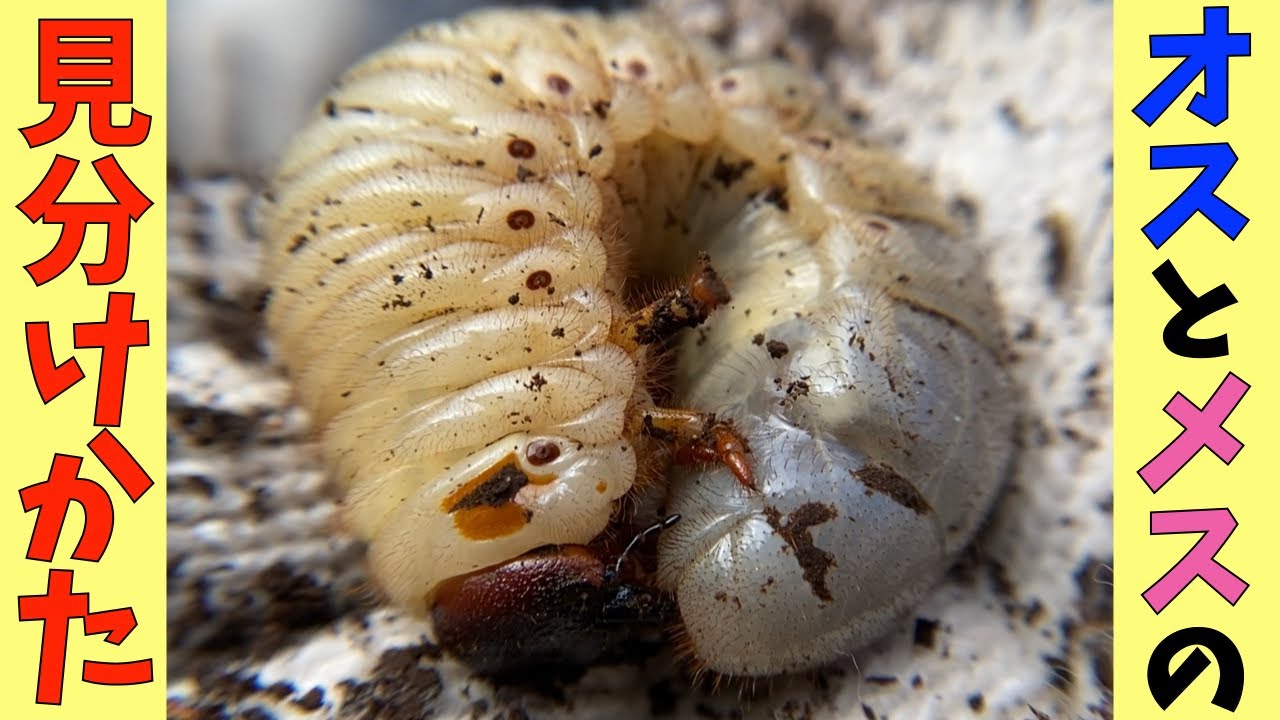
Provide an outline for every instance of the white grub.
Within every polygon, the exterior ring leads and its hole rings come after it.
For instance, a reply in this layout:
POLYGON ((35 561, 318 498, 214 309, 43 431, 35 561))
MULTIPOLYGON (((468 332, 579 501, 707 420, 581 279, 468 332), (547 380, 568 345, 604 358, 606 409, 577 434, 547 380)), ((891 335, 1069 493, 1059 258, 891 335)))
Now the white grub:
POLYGON ((317 421, 351 529, 370 545, 371 574, 397 603, 419 611, 437 583, 548 544, 586 543, 604 531, 650 451, 627 423, 635 408, 648 406, 650 357, 610 341, 627 278, 682 274, 707 249, 736 299, 678 353, 677 402, 729 418, 748 436, 758 487, 747 490, 724 470, 702 469, 675 477, 668 509, 684 517, 661 541, 658 581, 676 594, 693 660, 720 674, 766 675, 824 664, 881 635, 942 574, 985 517, 1013 453, 1013 416, 998 308, 981 260, 921 179, 858 137, 799 74, 774 61, 737 65, 651 16, 489 10, 414 31, 349 70, 286 154, 264 210, 269 329, 301 400, 317 421), (509 501, 511 511, 468 519, 448 508, 505 465, 532 479, 509 501), (549 442, 558 449, 551 465, 531 464, 531 449, 549 442))

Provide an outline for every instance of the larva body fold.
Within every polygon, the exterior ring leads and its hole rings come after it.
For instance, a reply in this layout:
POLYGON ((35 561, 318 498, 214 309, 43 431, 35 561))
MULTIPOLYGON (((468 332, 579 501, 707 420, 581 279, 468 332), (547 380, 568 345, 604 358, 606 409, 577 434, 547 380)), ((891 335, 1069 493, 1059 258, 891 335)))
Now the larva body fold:
POLYGON ((689 650, 700 664, 723 673, 761 675, 822 663, 881 633, 943 570, 980 524, 1011 454, 1012 416, 1005 403, 999 318, 976 251, 962 242, 922 180, 855 136, 799 74, 776 63, 738 65, 648 16, 492 10, 417 29, 349 70, 281 161, 262 220, 271 297, 266 317, 275 346, 319 428, 352 531, 369 542, 372 575, 398 604, 423 611, 442 581, 505 563, 543 545, 586 545, 603 534, 620 499, 659 464, 637 419, 651 406, 651 351, 618 338, 632 311, 623 298, 627 278, 668 278, 689 272, 699 251, 709 250, 734 297, 676 356, 676 403, 731 419, 747 438, 759 486, 750 490, 724 467, 683 472, 672 483, 667 508, 685 519, 662 535, 656 581, 677 597, 689 650))

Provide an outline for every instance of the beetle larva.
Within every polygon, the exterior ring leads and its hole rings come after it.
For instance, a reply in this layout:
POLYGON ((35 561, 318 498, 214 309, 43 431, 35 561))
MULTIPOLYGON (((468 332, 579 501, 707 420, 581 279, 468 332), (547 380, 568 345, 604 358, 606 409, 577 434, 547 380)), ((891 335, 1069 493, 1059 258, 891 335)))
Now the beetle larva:
POLYGON ((677 594, 686 651, 702 666, 727 675, 769 675, 830 662, 880 637, 942 576, 981 523, 1012 460, 1015 428, 1002 362, 998 319, 975 252, 932 224, 883 213, 850 211, 839 183, 789 186, 793 209, 801 193, 823 210, 811 231, 791 212, 766 204, 747 208, 711 248, 725 259, 719 266, 735 289, 735 302, 694 346, 680 353, 680 395, 733 420, 752 449, 758 487, 749 491, 719 469, 675 477, 668 509, 686 520, 664 534, 659 548, 660 582, 677 594))
POLYGON ((369 542, 372 576, 401 606, 431 612, 447 647, 485 669, 556 656, 555 643, 591 643, 619 612, 648 621, 658 606, 643 575, 622 581, 594 546, 634 483, 663 471, 653 439, 676 439, 679 459, 720 464, 679 478, 670 508, 685 517, 661 543, 658 581, 677 597, 697 661, 725 673, 764 674, 813 664, 873 635, 939 573, 981 520, 1009 452, 1009 414, 1002 409, 998 324, 975 252, 954 240, 943 212, 919 179, 854 135, 801 76, 776 63, 739 65, 649 16, 490 10, 416 30, 349 70, 284 157, 262 217, 271 294, 267 319, 278 352, 319 428, 352 531, 369 542), (679 354, 680 400, 723 415, 657 409, 651 396, 652 344, 704 320, 729 297, 699 252, 709 246, 724 259, 735 301, 724 319, 679 354), (671 278, 696 264, 693 279, 635 311, 623 300, 628 277, 671 278), (855 542, 854 521, 883 538, 883 555, 855 542), (808 611, 825 619, 804 627, 821 638, 791 633, 791 617, 808 611), (736 624, 713 641, 706 629, 727 616, 736 624), (523 628, 540 635, 537 644, 510 637, 523 628))

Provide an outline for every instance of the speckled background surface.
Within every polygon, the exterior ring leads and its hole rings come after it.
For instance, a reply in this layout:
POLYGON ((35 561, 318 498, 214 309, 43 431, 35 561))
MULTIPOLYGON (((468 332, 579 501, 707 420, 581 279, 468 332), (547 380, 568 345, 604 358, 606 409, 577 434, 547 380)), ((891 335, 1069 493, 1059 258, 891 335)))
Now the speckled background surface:
POLYGON ((1017 476, 971 552, 900 630, 836 668, 754 688, 693 689, 663 654, 633 665, 592 669, 576 683, 542 688, 495 687, 439 655, 421 623, 380 605, 365 583, 359 548, 338 529, 304 416, 289 403, 289 388, 258 343, 256 245, 249 226, 252 198, 278 151, 331 78, 357 56, 424 18, 452 15, 464 2, 189 0, 170 3, 170 397, 169 550, 170 713, 176 717, 337 718, 703 717, 708 718, 1110 718, 1111 406, 1111 4, 1046 0, 969 0, 954 2, 842 0, 659 0, 654 4, 689 32, 710 36, 742 55, 781 54, 820 73, 849 118, 932 174, 943 194, 975 219, 978 241, 991 253, 1018 359, 1014 370, 1030 394, 1025 445, 1017 476))

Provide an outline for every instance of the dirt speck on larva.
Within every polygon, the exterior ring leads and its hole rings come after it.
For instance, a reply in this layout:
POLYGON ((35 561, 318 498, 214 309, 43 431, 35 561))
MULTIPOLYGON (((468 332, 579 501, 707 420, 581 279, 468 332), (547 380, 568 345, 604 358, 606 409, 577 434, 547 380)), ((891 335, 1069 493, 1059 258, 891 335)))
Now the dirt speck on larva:
POLYGON ((890 466, 884 463, 868 465, 852 473, 854 478, 865 485, 867 494, 877 493, 886 495, 896 503, 920 515, 930 514, 932 510, 927 501, 915 486, 890 466))
POLYGON ((775 508, 766 506, 762 512, 770 525, 794 552, 796 560, 801 567, 803 577, 819 600, 830 602, 833 598, 826 582, 826 574, 836 563, 835 556, 815 545, 811 532, 812 527, 829 521, 836 517, 836 511, 832 506, 820 503, 807 503, 785 516, 775 508))

